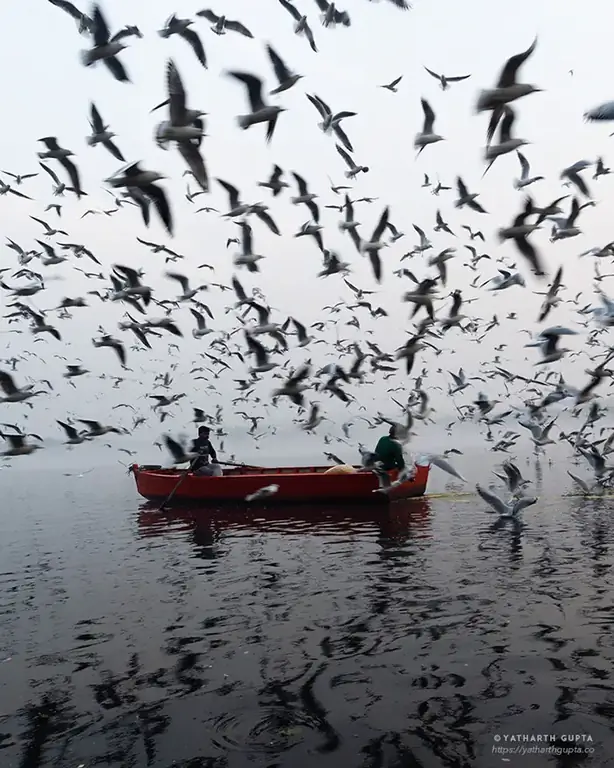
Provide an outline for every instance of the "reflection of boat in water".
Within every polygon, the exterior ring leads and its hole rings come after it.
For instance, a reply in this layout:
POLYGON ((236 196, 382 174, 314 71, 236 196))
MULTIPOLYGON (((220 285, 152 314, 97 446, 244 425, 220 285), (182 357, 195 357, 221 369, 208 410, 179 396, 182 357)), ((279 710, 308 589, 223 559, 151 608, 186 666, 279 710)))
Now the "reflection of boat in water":
MULTIPOLYGON (((164 500, 170 497, 174 503, 207 504, 224 501, 237 502, 267 486, 276 485, 278 489, 270 501, 277 503, 320 503, 324 501, 382 503, 421 496, 425 493, 430 465, 416 465, 415 477, 400 483, 384 494, 378 493, 379 481, 371 471, 354 471, 350 474, 333 474, 330 467, 273 467, 269 468, 244 466, 228 469, 222 477, 199 476, 189 472, 155 466, 140 466, 134 463, 131 468, 140 495, 151 500, 164 500)), ((396 481, 397 472, 393 469, 389 474, 391 480, 396 481)))
POLYGON ((231 507, 209 508, 204 515, 202 507, 185 507, 159 512, 155 503, 148 502, 139 508, 138 519, 139 535, 144 538, 167 535, 173 532, 189 532, 198 544, 213 543, 227 531, 273 532, 277 535, 324 535, 333 533, 354 532, 362 525, 375 527, 381 537, 393 539, 406 539, 415 536, 424 537, 429 535, 430 521, 430 504, 427 498, 417 498, 397 502, 387 506, 374 506, 370 504, 334 507, 330 505, 275 505, 255 508, 244 504, 231 507))

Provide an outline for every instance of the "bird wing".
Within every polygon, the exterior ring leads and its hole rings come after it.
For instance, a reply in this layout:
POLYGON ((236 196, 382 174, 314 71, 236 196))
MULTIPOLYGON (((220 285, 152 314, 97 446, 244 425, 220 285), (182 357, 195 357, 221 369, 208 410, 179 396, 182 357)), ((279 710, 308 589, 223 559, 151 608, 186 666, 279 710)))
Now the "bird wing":
POLYGON ((18 392, 18 390, 13 381, 12 377, 6 372, 0 370, 0 386, 7 396, 9 396, 18 392))
POLYGON ((205 192, 209 192, 209 180, 207 171, 204 160, 198 147, 193 142, 177 142, 177 148, 189 167, 202 190, 205 192))
POLYGON ((169 96, 169 110, 171 122, 174 126, 185 125, 186 109, 186 95, 182 80, 175 64, 173 60, 168 60, 166 72, 167 89, 169 96))
POLYGON ((186 40, 192 48, 197 57, 198 61, 207 69, 207 63, 206 56, 202 42, 198 34, 193 29, 185 29, 180 34, 181 37, 186 40))
POLYGON ((157 211, 169 234, 173 235, 173 221, 170 206, 164 190, 154 184, 150 184, 149 186, 142 188, 143 192, 152 199, 157 211))
POLYGON ((288 11, 297 22, 301 20, 302 16, 300 12, 287 0, 279 0, 280 4, 288 11))
POLYGON ((170 272, 166 272, 166 277, 175 280, 179 282, 185 294, 189 289, 189 281, 187 277, 179 273, 170 272))
POLYGON ((79 172, 77 168, 69 158, 63 156, 59 161, 67 171, 71 182, 72 187, 77 196, 84 194, 81 188, 79 172))
POLYGON ((244 84, 247 90, 249 100, 252 112, 257 112, 265 106, 262 97, 262 81, 257 77, 249 73, 234 71, 227 73, 232 77, 238 80, 244 84))
POLYGON ((91 105, 91 121, 93 129, 96 133, 101 133, 104 129, 104 124, 99 112, 97 108, 93 102, 91 105))
POLYGON ((338 152, 345 161, 348 166, 351 170, 355 170, 356 166, 353 160, 349 154, 340 146, 336 144, 336 148, 338 152))
POLYGON ((521 168, 521 177, 524 179, 528 178, 530 171, 530 166, 524 155, 519 151, 517 151, 517 155, 520 162, 521 168))
POLYGON ((373 242, 378 242, 382 236, 388 225, 389 207, 386 207, 383 212, 373 234, 373 242))
POLYGON ((305 94, 310 101, 316 108, 320 114, 323 119, 325 119, 331 115, 332 113, 329 107, 319 97, 309 94, 305 94))
POLYGON ((433 132, 432 131, 435 119, 435 114, 426 99, 422 98, 421 103, 424 114, 424 118, 423 131, 425 134, 429 134, 433 132))
POLYGON ((510 57, 507 61, 501 73, 497 86, 499 88, 507 87, 514 84, 517 72, 520 67, 529 57, 535 49, 537 42, 537 36, 530 47, 523 52, 510 57))
POLYGON ((217 24, 221 18, 215 14, 212 10, 208 9, 206 10, 199 11, 195 14, 198 16, 204 17, 213 24, 217 24))
POLYGON ((93 32, 94 44, 96 47, 104 45, 108 43, 110 36, 110 32, 108 26, 100 8, 97 4, 94 9, 93 18, 93 32))
POLYGON ((508 511, 503 501, 496 495, 484 489, 478 484, 476 486, 476 490, 479 496, 497 512, 501 515, 506 514, 508 511))
POLYGON ((425 70, 433 77, 438 80, 440 80, 440 75, 435 72, 431 70, 425 66, 425 70))
POLYGON ((238 189, 231 184, 219 178, 215 180, 217 180, 220 185, 224 187, 229 197, 229 206, 232 211, 239 206, 240 202, 240 198, 238 189))
POLYGON ((237 32, 248 38, 253 38, 251 31, 240 22, 236 20, 227 20, 225 23, 225 27, 230 30, 237 32))
POLYGON ((543 276, 545 275, 541 261, 541 260, 536 249, 528 240, 525 236, 514 238, 514 241, 521 254, 528 260, 535 275, 543 276))
POLYGON ((288 80, 291 74, 284 62, 271 45, 267 45, 267 52, 278 80, 280 84, 288 80))

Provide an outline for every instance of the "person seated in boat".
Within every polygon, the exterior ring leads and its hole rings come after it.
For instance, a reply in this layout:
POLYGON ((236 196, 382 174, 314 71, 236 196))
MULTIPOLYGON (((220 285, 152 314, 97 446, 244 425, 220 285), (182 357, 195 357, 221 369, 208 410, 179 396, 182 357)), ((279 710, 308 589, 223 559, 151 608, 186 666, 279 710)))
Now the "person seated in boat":
POLYGON ((394 426, 391 426, 388 435, 382 436, 378 442, 374 452, 377 460, 381 462, 385 471, 389 471, 395 469, 401 470, 405 468, 405 462, 401 445, 396 439, 396 431, 394 426))
POLYGON ((207 476, 222 476, 222 470, 220 466, 217 462, 217 457, 216 452, 210 441, 210 429, 205 426, 200 426, 198 432, 198 437, 192 442, 192 453, 198 454, 192 463, 192 470, 196 475, 207 476), (211 458, 214 462, 209 462, 211 458))

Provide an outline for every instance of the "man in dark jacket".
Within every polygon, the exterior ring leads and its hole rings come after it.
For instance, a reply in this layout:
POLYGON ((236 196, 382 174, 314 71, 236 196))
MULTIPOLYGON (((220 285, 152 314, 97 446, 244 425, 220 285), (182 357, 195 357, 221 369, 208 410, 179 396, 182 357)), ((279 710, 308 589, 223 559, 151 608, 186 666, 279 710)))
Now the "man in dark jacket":
POLYGON ((196 475, 218 476, 222 474, 221 468, 217 463, 217 455, 209 439, 210 429, 205 426, 200 426, 198 432, 198 437, 192 442, 192 453, 198 454, 192 463, 192 470, 196 475), (212 459, 214 463, 210 463, 210 458, 212 459))
POLYGON ((391 425, 388 436, 383 436, 378 442, 374 452, 378 460, 382 462, 384 471, 395 469, 402 470, 405 466, 402 448, 400 444, 395 438, 395 427, 391 425))

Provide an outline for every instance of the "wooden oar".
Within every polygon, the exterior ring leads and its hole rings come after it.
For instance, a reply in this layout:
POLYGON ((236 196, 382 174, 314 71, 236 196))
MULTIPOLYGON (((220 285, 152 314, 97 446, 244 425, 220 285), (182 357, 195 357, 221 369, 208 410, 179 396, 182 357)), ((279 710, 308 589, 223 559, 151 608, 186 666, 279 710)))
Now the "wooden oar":
POLYGON ((238 467, 240 468, 251 469, 264 470, 268 468, 259 466, 249 465, 241 463, 232 462, 224 461, 218 461, 214 463, 224 466, 238 467))
POLYGON ((175 494, 192 469, 195 459, 193 459, 186 470, 184 470, 182 475, 179 479, 175 486, 162 504, 157 511, 161 513, 164 509, 170 502, 173 498, 175 494))

